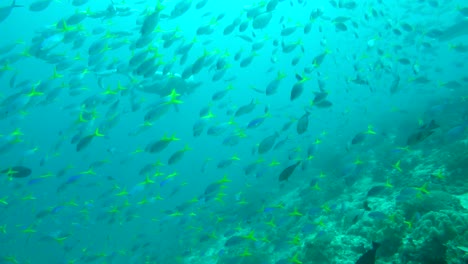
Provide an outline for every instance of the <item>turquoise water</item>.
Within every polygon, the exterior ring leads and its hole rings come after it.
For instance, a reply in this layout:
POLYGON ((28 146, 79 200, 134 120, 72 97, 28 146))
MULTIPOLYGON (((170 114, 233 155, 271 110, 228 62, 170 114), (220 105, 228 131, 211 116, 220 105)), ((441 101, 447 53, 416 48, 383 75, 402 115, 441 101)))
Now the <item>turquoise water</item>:
POLYGON ((310 1, 302 0, 238 1, 190 0, 160 1, 17 0, 0 2, 0 263, 305 263, 466 263, 468 259, 468 65, 468 7, 464 1, 310 1))

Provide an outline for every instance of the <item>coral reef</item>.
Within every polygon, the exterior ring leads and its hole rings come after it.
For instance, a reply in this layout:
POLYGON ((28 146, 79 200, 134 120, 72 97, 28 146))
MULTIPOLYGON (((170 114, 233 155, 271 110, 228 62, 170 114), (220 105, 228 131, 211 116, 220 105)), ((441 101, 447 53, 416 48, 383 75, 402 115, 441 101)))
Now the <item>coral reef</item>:
POLYGON ((424 215, 414 226, 414 230, 405 237, 400 253, 400 259, 401 263, 407 263, 410 261, 417 263, 444 263, 443 261, 447 259, 449 248, 453 251, 455 245, 460 245, 467 242, 468 234, 468 213, 460 213, 452 211, 441 210, 437 212, 430 212, 424 215))

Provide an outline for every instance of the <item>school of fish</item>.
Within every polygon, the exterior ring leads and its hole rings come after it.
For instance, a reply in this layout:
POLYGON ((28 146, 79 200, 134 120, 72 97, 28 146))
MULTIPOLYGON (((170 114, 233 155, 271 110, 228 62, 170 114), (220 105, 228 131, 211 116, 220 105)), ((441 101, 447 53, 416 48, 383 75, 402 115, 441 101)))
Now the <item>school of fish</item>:
MULTIPOLYGON (((397 253, 379 256, 379 251, 389 250, 382 232, 352 231, 355 226, 399 219, 402 227, 416 217, 406 217, 374 200, 383 197, 391 204, 402 190, 413 189, 406 199, 428 195, 438 186, 451 186, 457 167, 450 171, 448 161, 430 167, 424 177, 417 178, 413 172, 426 160, 443 151, 454 153, 447 160, 467 160, 453 151, 468 149, 468 7, 466 2, 453 0, 390 1, 374 0, 270 0, 248 1, 182 0, 61 0, 13 0, 0 3, 0 97, 0 263, 217 263, 222 264, 379 263, 376 259, 396 260, 397 253), (351 234, 355 237, 354 244, 344 242, 351 234)), ((468 193, 466 181, 461 187, 468 193)))

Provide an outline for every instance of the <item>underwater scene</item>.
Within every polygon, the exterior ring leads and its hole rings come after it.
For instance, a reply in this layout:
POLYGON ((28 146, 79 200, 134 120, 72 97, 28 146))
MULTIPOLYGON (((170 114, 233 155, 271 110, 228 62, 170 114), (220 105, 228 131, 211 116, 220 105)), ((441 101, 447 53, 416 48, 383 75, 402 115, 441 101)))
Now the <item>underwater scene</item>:
POLYGON ((0 263, 89 264, 391 264, 468 264, 468 2, 461 0, 150 0, 0 0, 0 263))

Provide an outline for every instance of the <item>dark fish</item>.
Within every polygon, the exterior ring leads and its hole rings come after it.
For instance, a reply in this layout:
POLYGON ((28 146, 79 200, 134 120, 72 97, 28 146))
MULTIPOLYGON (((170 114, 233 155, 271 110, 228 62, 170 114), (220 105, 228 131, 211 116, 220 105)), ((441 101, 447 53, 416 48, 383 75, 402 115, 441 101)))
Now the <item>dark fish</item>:
POLYGON ((371 208, 370 208, 367 200, 363 202, 363 207, 365 211, 371 211, 371 208))
POLYGON ((252 43, 253 41, 253 40, 250 36, 243 34, 245 35, 237 35, 238 37, 246 41, 247 42, 252 43))
POLYGON ((245 114, 247 114, 253 111, 256 105, 255 100, 256 99, 252 99, 251 102, 238 108, 238 109, 235 113, 235 115, 236 117, 241 116, 245 114))
POLYGON ((292 101, 296 99, 302 94, 304 87, 304 83, 303 81, 299 81, 295 83, 291 91, 290 97, 290 101, 292 101))
POLYGON ((415 197, 416 197, 418 190, 417 190, 414 188, 405 188, 400 191, 400 192, 395 198, 396 202, 405 202, 415 197))
POLYGON ((51 0, 38 0, 40 1, 36 1, 30 4, 29 9, 30 11, 37 12, 45 10, 50 4, 53 1, 51 0))
POLYGON ((1 174, 5 174, 10 177, 17 178, 24 178, 30 175, 32 171, 28 168, 23 166, 15 166, 10 168, 2 170, 1 173, 1 174))
POLYGON ((371 249, 362 255, 356 262, 356 264, 375 264, 375 260, 376 250, 379 248, 380 244, 376 242, 372 242, 372 249, 371 249))
POLYGON ((207 124, 205 119, 199 119, 193 126, 193 136, 196 137, 200 136, 204 129, 205 129, 206 125, 207 124))
POLYGON ((230 237, 225 243, 225 246, 228 247, 236 246, 237 245, 246 241, 244 237, 243 239, 241 236, 234 236, 230 237))
MULTIPOLYGON (((379 220, 381 221, 387 219, 388 217, 385 213, 377 211, 373 211, 368 214, 368 216, 374 220, 379 220)), ((367 211, 369 211, 368 209, 367 211)))
POLYGON ((352 82, 359 85, 369 85, 369 81, 362 76, 358 75, 357 75, 355 79, 351 80, 351 82, 352 82))
POLYGON ((386 190, 386 186, 382 185, 378 185, 373 187, 368 191, 366 196, 369 197, 378 196, 383 192, 386 190))
POLYGON ((283 132, 288 130, 294 122, 294 120, 291 120, 289 121, 283 125, 282 129, 280 130, 283 132))
MULTIPOLYGON (((328 92, 322 91, 318 92, 314 92, 315 96, 313 102, 313 104, 316 104, 320 102, 325 100, 328 95, 328 92)), ((319 84, 320 86, 320 81, 319 84)))
POLYGON ((400 89, 401 88, 399 84, 400 80, 400 77, 397 75, 395 75, 391 85, 390 88, 390 93, 393 94, 397 93, 400 89))
POLYGON ((252 22, 252 27, 255 29, 262 29, 266 27, 268 25, 272 18, 272 12, 267 12, 260 14, 254 18, 254 19, 252 22))
POLYGON ((187 146, 182 149, 175 152, 170 156, 168 160, 168 164, 171 165, 181 160, 185 153, 186 152, 191 149, 187 146))
POLYGON ((224 35, 228 35, 232 33, 237 25, 233 23, 232 23, 227 26, 225 28, 223 32, 224 35))
POLYGON ((234 146, 238 144, 240 140, 240 136, 236 133, 232 133, 232 134, 228 136, 223 140, 222 144, 226 146, 234 146))
POLYGON ((148 152, 152 153, 156 153, 161 151, 163 150, 168 146, 171 141, 169 140, 162 139, 160 140, 155 142, 148 145, 145 150, 148 152))
POLYGON ((308 127, 309 121, 309 117, 310 113, 308 112, 306 112, 299 120, 297 124, 296 130, 299 135, 305 133, 308 127))
POLYGON ((73 6, 80 6, 85 4, 89 1, 87 0, 73 0, 72 3, 73 6))
POLYGON ((408 59, 406 58, 402 58, 398 59, 398 62, 404 65, 408 65, 412 62, 408 59))
POLYGON ((276 150, 280 148, 285 145, 285 144, 289 139, 287 136, 286 138, 276 143, 276 144, 273 149, 276 150))
POLYGON ((249 21, 247 20, 243 22, 239 25, 239 32, 244 32, 247 28, 249 24, 249 21))
POLYGON ((407 140, 407 145, 414 145, 420 142, 421 142, 434 133, 434 130, 438 128, 440 126, 436 124, 434 120, 430 120, 432 121, 428 124, 426 124, 419 129, 420 130, 410 135, 407 140))
POLYGON ((468 123, 466 123, 464 124, 458 125, 448 130, 445 134, 445 138, 453 142, 458 140, 463 139, 464 133, 468 125, 468 123))
POLYGON ((258 148, 258 152, 259 154, 263 154, 271 150, 276 141, 276 140, 279 135, 279 134, 277 131, 276 133, 265 138, 261 141, 258 148))
POLYGON ((270 0, 267 5, 266 8, 267 12, 270 12, 274 10, 278 4, 279 0, 270 0))
POLYGON ((202 195, 201 199, 203 199, 206 201, 212 200, 216 195, 216 193, 220 190, 223 185, 217 182, 213 183, 212 183, 206 187, 203 195, 202 195))
POLYGON ((173 10, 171 11, 170 18, 176 18, 181 16, 189 10, 191 6, 192 2, 191 0, 183 0, 176 3, 178 4, 175 5, 173 10))
POLYGON ((94 133, 93 135, 89 135, 80 139, 80 140, 76 146, 76 151, 79 152, 89 145, 94 137, 94 133))
POLYGON ((286 77, 286 76, 284 73, 278 72, 278 76, 268 84, 265 91, 266 95, 272 95, 276 93, 279 87, 279 85, 282 79, 286 77))
POLYGON ((321 100, 323 101, 320 101, 314 104, 314 106, 318 107, 319 108, 327 108, 332 106, 333 105, 330 101, 326 100, 321 100))
POLYGON ((185 154, 185 150, 180 150, 178 151, 177 151, 170 156, 168 160, 168 165, 171 165, 177 162, 182 159, 184 152, 185 154))
POLYGON ((458 10, 463 16, 468 17, 468 6, 464 6, 466 7, 461 8, 463 7, 458 8, 458 10))
POLYGON ((0 23, 4 21, 10 14, 13 8, 18 7, 22 7, 21 5, 17 5, 16 2, 16 0, 12 1, 11 5, 10 5, 3 7, 0 8, 0 23))
POLYGON ((279 176, 279 181, 285 181, 289 178, 296 168, 301 162, 302 161, 298 161, 298 162, 292 165, 291 165, 283 170, 279 176))
POLYGON ((336 31, 338 32, 342 31, 346 31, 348 30, 348 26, 347 28, 346 24, 339 22, 341 23, 336 23, 335 26, 336 31))
POLYGON ((314 67, 319 67, 322 63, 325 57, 329 52, 330 51, 326 51, 322 53, 317 55, 313 60, 313 63, 314 67))
POLYGON ((229 89, 224 89, 222 90, 221 90, 217 92, 212 95, 212 100, 215 101, 219 101, 225 97, 228 93, 231 90, 229 89))
POLYGON ((207 4, 208 0, 202 0, 198 2, 195 7, 196 9, 200 9, 202 8, 207 4))
POLYGON ((445 29, 439 32, 441 33, 435 37, 440 41, 446 41, 459 37, 464 36, 468 34, 468 20, 465 19, 445 29))
POLYGON ((245 175, 248 175, 255 171, 256 167, 257 169, 258 163, 259 162, 254 162, 248 165, 243 168, 245 175))
POLYGON ((355 9, 357 7, 357 3, 353 1, 344 2, 340 1, 339 4, 340 8, 351 9, 355 9))
POLYGON ((227 160, 222 160, 217 164, 217 168, 222 169, 222 168, 226 168, 227 167, 233 163, 233 159, 225 159, 227 160))
POLYGON ((356 144, 362 143, 366 137, 368 135, 364 132, 360 132, 356 134, 353 138, 351 142, 351 144, 355 145, 356 144))
POLYGON ((51 213, 51 210, 49 209, 44 209, 46 210, 42 210, 36 214, 36 218, 38 219, 42 219, 43 218, 51 213))

